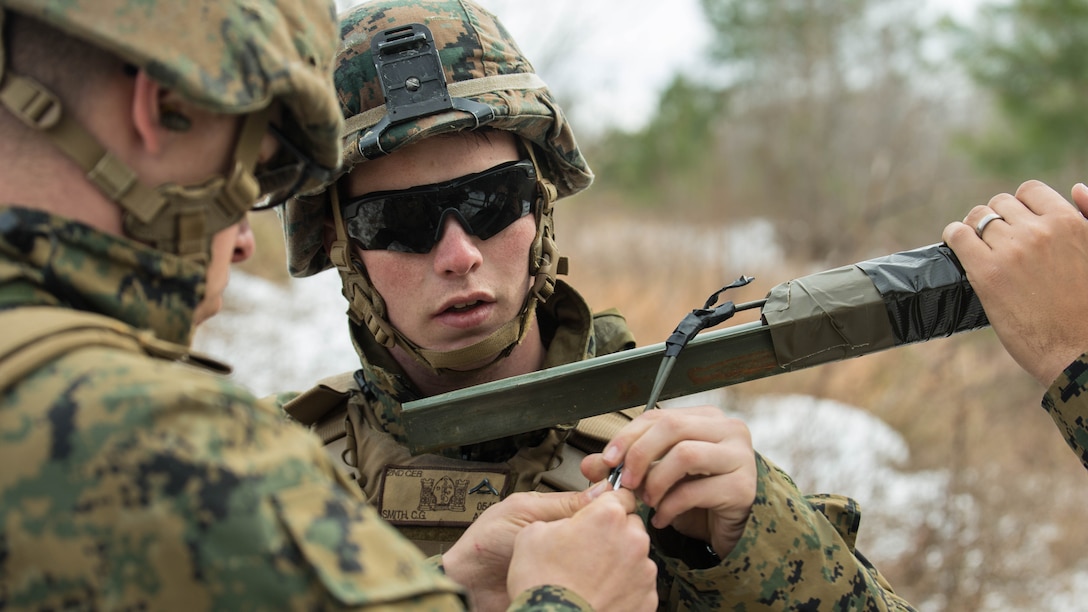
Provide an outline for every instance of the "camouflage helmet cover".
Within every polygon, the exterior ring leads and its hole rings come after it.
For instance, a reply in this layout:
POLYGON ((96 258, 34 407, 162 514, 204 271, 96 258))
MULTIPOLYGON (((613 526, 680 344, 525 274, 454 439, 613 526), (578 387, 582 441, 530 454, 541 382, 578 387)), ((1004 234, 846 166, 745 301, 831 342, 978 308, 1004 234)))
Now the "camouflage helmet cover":
MULTIPOLYGON (((211 111, 241 115, 265 108, 278 99, 286 106, 306 142, 299 144, 321 165, 333 169, 340 162, 339 133, 343 122, 335 99, 327 85, 337 41, 334 3, 314 0, 197 0, 175 1, 117 0, 0 0, 0 7, 38 19, 108 51, 147 71, 152 78, 211 111)), ((322 185, 303 185, 303 191, 313 191, 322 185)))
MULTIPOLYGON (((504 26, 491 13, 466 0, 374 0, 348 10, 340 16, 342 44, 336 60, 335 82, 343 114, 348 119, 342 135, 345 155, 341 169, 344 173, 365 160, 358 152, 358 139, 383 116, 386 103, 371 52, 371 40, 376 34, 391 28, 417 23, 426 25, 432 32, 451 95, 490 105, 496 117, 486 127, 512 132, 536 145, 542 175, 554 184, 560 198, 587 188, 594 177, 580 152, 566 117, 504 26), (531 80, 500 80, 518 75, 532 76, 531 80)), ((328 197, 294 198, 283 210, 290 274, 306 277, 331 267, 322 242, 328 197)), ((476 127, 475 117, 465 112, 450 110, 394 125, 381 136, 381 146, 385 153, 441 133, 476 127)))

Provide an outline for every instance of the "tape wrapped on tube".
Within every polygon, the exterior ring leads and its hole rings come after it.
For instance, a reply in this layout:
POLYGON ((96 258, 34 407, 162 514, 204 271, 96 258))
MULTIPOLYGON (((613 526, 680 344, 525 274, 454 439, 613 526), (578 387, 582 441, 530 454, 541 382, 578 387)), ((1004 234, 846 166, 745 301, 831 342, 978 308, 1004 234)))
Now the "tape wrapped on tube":
POLYGON ((788 281, 772 288, 761 313, 768 326, 779 365, 793 369, 829 362, 987 326, 988 320, 957 259, 947 245, 937 244, 882 257, 788 281))
POLYGON ((958 260, 945 244, 937 244, 868 261, 857 264, 870 278, 884 300, 897 344, 921 342, 988 326, 989 321, 958 260))

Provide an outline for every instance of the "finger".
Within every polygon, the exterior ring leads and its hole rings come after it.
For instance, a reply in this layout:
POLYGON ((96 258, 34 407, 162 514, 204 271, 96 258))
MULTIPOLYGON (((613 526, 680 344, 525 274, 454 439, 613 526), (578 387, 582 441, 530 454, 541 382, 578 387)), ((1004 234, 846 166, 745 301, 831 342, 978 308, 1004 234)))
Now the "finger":
POLYGON ((999 240, 1007 237, 1006 231, 1012 223, 1029 223, 1037 217, 1014 197, 1007 194, 1001 194, 992 198, 987 205, 974 207, 964 219, 964 223, 973 231, 978 239, 989 245, 995 244, 999 240))
POLYGON ((709 512, 736 509, 739 515, 750 509, 755 497, 756 485, 755 479, 742 469, 729 474, 693 479, 677 484, 668 493, 654 508, 655 512, 652 521, 655 528, 663 528, 671 524, 681 515, 695 509, 703 509, 709 512))
POLYGON ((615 529, 624 523, 626 517, 634 507, 632 495, 626 497, 609 493, 599 497, 576 513, 571 519, 576 524, 585 526, 603 534, 607 529, 615 529))
POLYGON ((587 512, 607 510, 609 512, 617 512, 625 514, 633 514, 637 508, 637 503, 634 494, 630 491, 622 489, 613 491, 609 488, 607 492, 601 495, 591 503, 583 508, 580 512, 587 512))
POLYGON ((608 495, 615 498, 619 502, 626 513, 631 514, 635 513, 638 507, 637 500, 633 492, 629 490, 623 489, 612 491, 611 487, 607 487, 609 491, 608 495))
POLYGON ((610 441, 601 454, 600 459, 608 468, 613 468, 625 461, 625 454, 630 445, 647 431, 661 414, 660 410, 650 410, 644 412, 622 428, 610 441))
POLYGON ((625 527, 626 531, 637 536, 637 550, 641 556, 648 556, 650 551, 651 542, 646 525, 640 516, 633 514, 627 514, 625 521, 625 527))
MULTIPOLYGON (((987 215, 993 213, 999 214, 1001 218, 990 223, 987 228, 1001 221, 1006 224, 1021 223, 1028 223, 1036 217, 1035 213, 1028 208, 1016 197, 1006 193, 994 196, 985 206, 975 207, 964 221, 973 228, 987 215)), ((990 229, 986 229, 984 233, 988 233, 990 229)))
MULTIPOLYGON (((942 241, 948 245, 954 251, 958 253, 963 249, 968 251, 970 243, 970 236, 974 234, 974 230, 963 222, 959 221, 952 221, 942 230, 942 241)), ((979 245, 974 245, 977 250, 979 245)))
POLYGON ((715 443, 688 440, 679 442, 671 448, 665 456, 651 467, 642 484, 642 500, 655 508, 661 500, 676 484, 696 478, 730 474, 754 461, 751 440, 746 428, 731 436, 715 443))
MULTIPOLYGON (((1016 198, 1023 206, 1034 214, 1040 216, 1047 214, 1067 214, 1070 210, 1069 202, 1059 193, 1043 182, 1036 180, 1030 180, 1025 182, 1017 189, 1016 198)), ((999 210, 1000 214, 1005 214, 999 210)))
POLYGON ((989 248, 979 237, 975 228, 979 220, 994 211, 988 206, 980 205, 972 208, 964 218, 962 222, 951 222, 944 229, 942 233, 942 240, 962 259, 966 257, 980 258, 989 248))
POLYGON ((592 483, 599 483, 607 477, 612 467, 605 462, 601 453, 594 453, 583 458, 580 467, 582 474, 592 483))
POLYGON ((601 491, 592 500, 592 501, 581 509, 580 512, 596 504, 618 506, 623 512, 628 514, 633 513, 637 510, 637 501, 633 492, 625 489, 621 489, 613 490, 612 486, 604 480, 590 489, 601 491))
POLYGON ((1088 186, 1082 183, 1077 183, 1072 190, 1073 201, 1083 216, 1088 216, 1088 186))
POLYGON ((624 470, 621 480, 622 486, 633 489, 640 486, 651 465, 663 457, 678 443, 684 441, 698 441, 715 443, 726 438, 729 434, 729 429, 739 422, 724 415, 721 410, 711 406, 663 410, 655 420, 654 426, 631 445, 624 458, 624 470))
POLYGON ((591 493, 592 489, 578 492, 557 492, 553 493, 523 492, 513 494, 496 506, 505 505, 506 509, 525 523, 536 521, 552 521, 572 516, 578 511, 589 504, 597 494, 591 493))
POLYGON ((611 484, 606 481, 602 480, 570 499, 569 508, 575 508, 579 511, 597 502, 597 498, 608 498, 605 503, 619 505, 625 513, 634 513, 637 508, 637 501, 633 492, 626 490, 614 490, 611 484))

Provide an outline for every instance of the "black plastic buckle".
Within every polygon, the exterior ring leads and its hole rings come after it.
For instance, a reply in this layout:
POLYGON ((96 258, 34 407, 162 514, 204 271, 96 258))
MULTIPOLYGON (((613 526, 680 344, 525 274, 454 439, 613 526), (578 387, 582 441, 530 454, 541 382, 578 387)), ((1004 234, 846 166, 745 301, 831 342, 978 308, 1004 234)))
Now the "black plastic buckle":
POLYGON ((471 114, 475 119, 477 127, 494 119, 494 110, 487 105, 462 98, 453 98, 449 95, 440 57, 430 30, 424 24, 409 24, 379 32, 371 42, 372 56, 386 102, 386 115, 359 138, 357 146, 361 155, 370 160, 387 154, 380 142, 382 135, 391 127, 415 119, 451 110, 459 110, 471 114))

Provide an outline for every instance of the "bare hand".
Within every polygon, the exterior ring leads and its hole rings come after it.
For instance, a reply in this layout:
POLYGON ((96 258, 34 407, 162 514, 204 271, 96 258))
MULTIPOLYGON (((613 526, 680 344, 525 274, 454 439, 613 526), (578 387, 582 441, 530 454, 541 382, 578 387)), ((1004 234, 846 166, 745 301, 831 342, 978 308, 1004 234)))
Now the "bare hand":
POLYGON ((1088 349, 1088 318, 1083 314, 1088 303, 1088 223, 1084 216, 1088 209, 1088 188, 1079 183, 1072 190, 1075 207, 1051 188, 1037 180, 1021 184, 1015 195, 1001 194, 991 199, 987 206, 977 206, 968 213, 963 223, 953 222, 944 229, 943 238, 960 260, 998 338, 1017 363, 1044 386, 1049 386, 1068 365, 1088 349), (989 223, 979 238, 974 228, 983 217, 993 211, 1004 217, 989 223))
POLYGON ((508 588, 511 598, 529 588, 549 584, 565 586, 587 600, 595 610, 652 611, 657 609, 656 565, 649 557, 649 537, 639 516, 633 513, 636 501, 630 491, 606 492, 572 517, 548 523, 536 522, 523 529, 517 536, 515 552, 509 568, 508 588))
POLYGON ((624 462, 621 485, 636 492, 644 502, 656 510, 652 525, 660 529, 669 525, 686 536, 708 542, 721 558, 729 554, 743 533, 756 493, 757 472, 750 434, 743 421, 727 417, 719 408, 710 406, 672 408, 646 411, 619 432, 601 454, 590 455, 583 460, 582 471, 592 482, 605 478, 612 467, 624 462))
POLYGON ((510 604, 507 588, 507 572, 514 550, 515 538, 522 529, 536 521, 552 521, 571 517, 608 487, 598 486, 582 492, 543 493, 531 492, 514 494, 485 510, 443 557, 443 565, 447 574, 467 589, 475 610, 505 610, 510 604))

